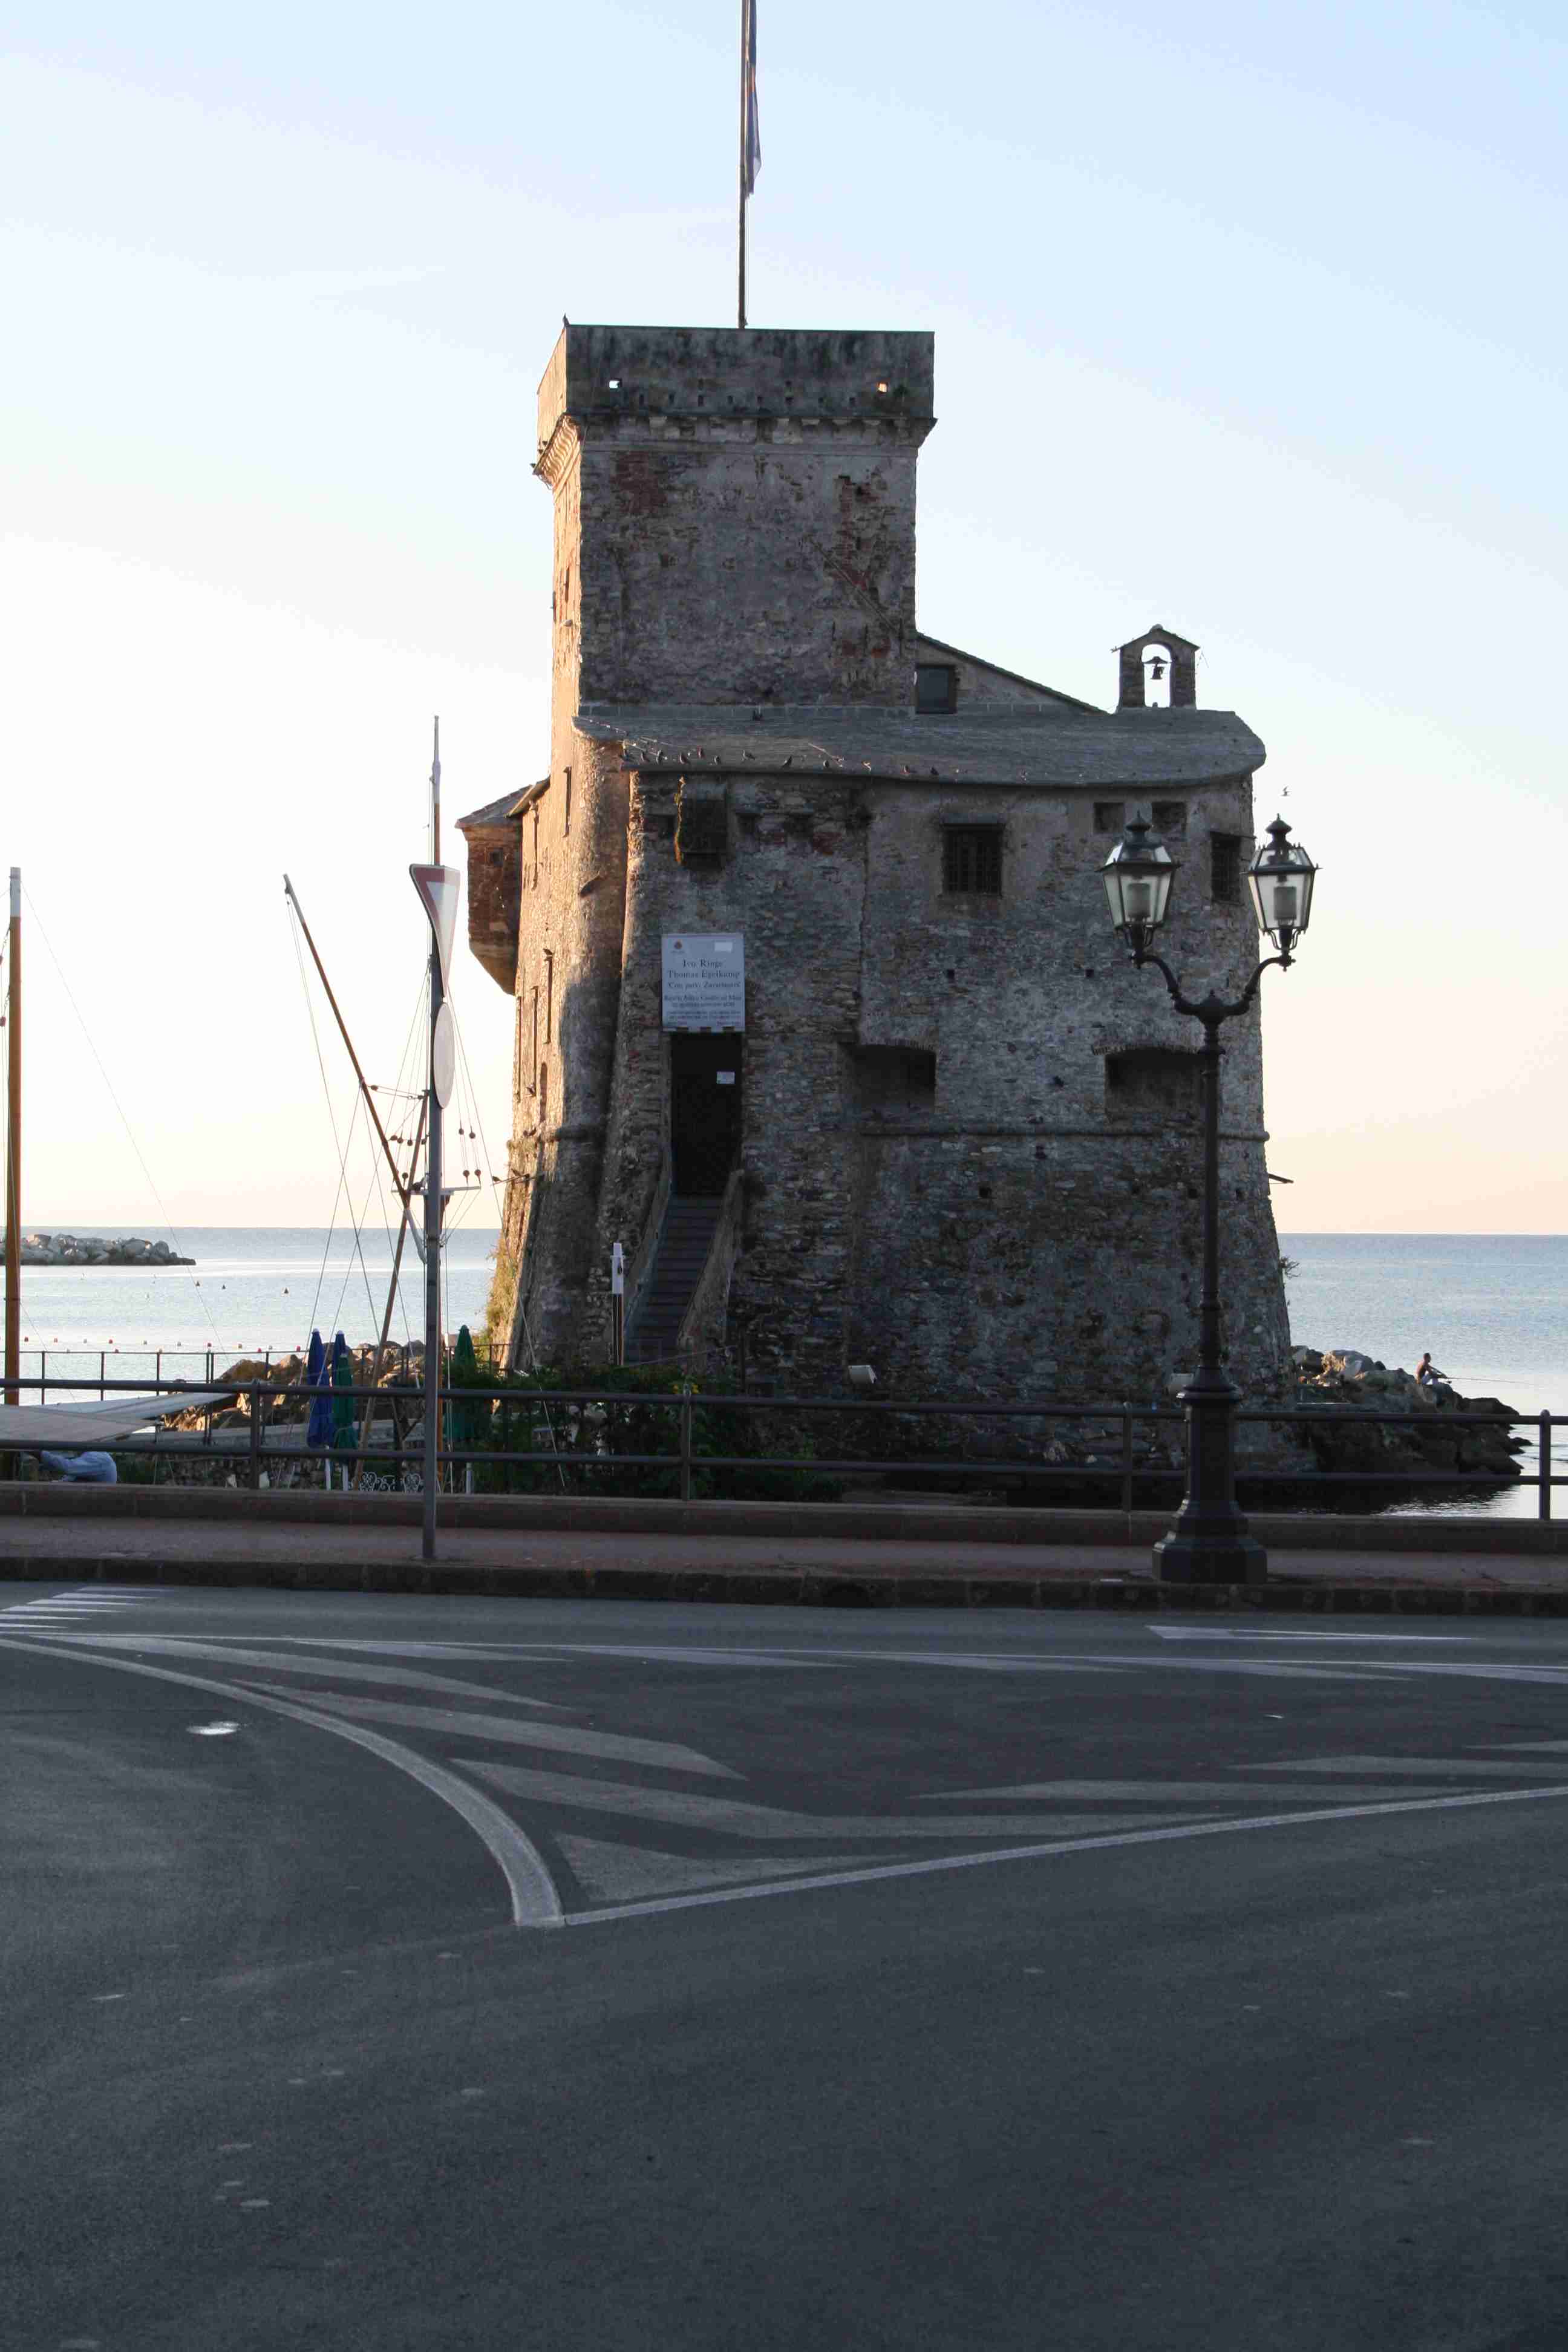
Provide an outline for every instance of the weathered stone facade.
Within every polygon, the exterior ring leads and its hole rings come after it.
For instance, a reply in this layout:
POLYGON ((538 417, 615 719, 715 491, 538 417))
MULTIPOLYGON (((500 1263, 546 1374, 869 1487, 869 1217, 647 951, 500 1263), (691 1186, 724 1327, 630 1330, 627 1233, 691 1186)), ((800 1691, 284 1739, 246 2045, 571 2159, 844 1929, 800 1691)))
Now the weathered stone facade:
MULTIPOLYGON (((1188 641, 1154 631, 1125 649, 1111 713, 916 635, 913 607, 916 452, 932 421, 930 337, 567 328, 542 386, 539 470, 557 506, 551 773, 468 819, 473 951, 517 1001, 513 1139, 498 1306, 515 1356, 552 1361, 606 1349, 610 1244, 626 1244, 632 1328, 672 1189, 726 1195, 686 1338, 700 1353, 732 1352, 742 1324, 753 1370, 794 1390, 839 1388, 848 1361, 869 1361, 891 1391, 1152 1396, 1195 1357, 1200 1158, 1194 1025, 1176 1017, 1156 976, 1133 971, 1110 930, 1098 868, 1128 815, 1152 812, 1181 865, 1166 950, 1191 990, 1239 988, 1258 952, 1241 872, 1254 845, 1250 780, 1264 748, 1234 716, 1195 709, 1188 641), (661 1026, 661 941, 691 932, 744 940, 745 1034, 698 1043, 661 1026), (1173 707, 1144 708, 1136 685, 1163 648, 1173 707)), ((1289 1341, 1263 1152, 1260 1039, 1256 1009, 1225 1034, 1225 1278, 1231 1369, 1254 1396, 1280 1392, 1289 1341)))

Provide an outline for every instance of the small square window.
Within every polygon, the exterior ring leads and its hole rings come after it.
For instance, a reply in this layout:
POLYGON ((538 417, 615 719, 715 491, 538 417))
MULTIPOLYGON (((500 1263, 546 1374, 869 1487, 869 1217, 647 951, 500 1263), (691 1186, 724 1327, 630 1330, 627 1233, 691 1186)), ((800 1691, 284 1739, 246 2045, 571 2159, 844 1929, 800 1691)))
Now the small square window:
POLYGON ((1239 836, 1226 834, 1214 834, 1210 835, 1211 897, 1217 903, 1238 903, 1241 896, 1241 840, 1239 836))
POLYGON ((1153 831, 1166 840, 1184 837, 1186 830, 1187 804, 1182 801, 1156 801, 1152 803, 1152 819, 1153 831))
POLYGON ((1002 829, 999 825, 979 826, 947 826, 943 834, 943 890, 951 894, 999 895, 1001 891, 1002 829))
POLYGON ((1121 801, 1094 803, 1094 829, 1098 833, 1121 835, 1126 823, 1126 803, 1121 801))
POLYGON ((919 664, 916 669, 916 693, 915 705, 917 715, 952 714, 957 708, 957 669, 952 665, 919 664))

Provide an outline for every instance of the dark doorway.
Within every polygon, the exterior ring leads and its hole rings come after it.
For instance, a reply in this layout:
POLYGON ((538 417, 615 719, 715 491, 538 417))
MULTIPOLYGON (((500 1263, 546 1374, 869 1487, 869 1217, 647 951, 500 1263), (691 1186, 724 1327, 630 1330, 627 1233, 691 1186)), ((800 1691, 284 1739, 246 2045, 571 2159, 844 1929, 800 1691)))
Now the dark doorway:
POLYGON ((742 1129, 742 1039, 737 1034, 717 1035, 676 1032, 670 1037, 672 1189, 678 1197, 704 1197, 721 1193, 739 1158, 742 1129))

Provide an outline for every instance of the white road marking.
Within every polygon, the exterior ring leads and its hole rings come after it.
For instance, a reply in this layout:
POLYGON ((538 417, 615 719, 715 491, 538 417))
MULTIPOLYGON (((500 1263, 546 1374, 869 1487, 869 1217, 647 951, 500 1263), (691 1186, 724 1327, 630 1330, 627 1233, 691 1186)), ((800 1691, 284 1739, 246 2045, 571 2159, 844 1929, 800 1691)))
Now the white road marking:
POLYGON ((568 1715, 584 1711, 520 1696, 503 1689, 391 1666, 363 1664, 349 1660, 310 1659, 182 1637, 82 1634, 60 1635, 60 1642, 84 1653, 120 1653, 200 1660, 229 1665, 258 1667, 267 1672, 431 1691, 442 1695, 480 1698, 493 1705, 521 1706, 540 1711, 568 1715))
MULTIPOLYGON (((440 1708, 330 1693, 311 1694, 316 1704, 353 1717, 383 1721, 409 1728, 487 1738, 500 1744, 527 1746, 734 1780, 745 1777, 700 1751, 675 1743, 516 1719, 493 1714, 440 1708)), ((288 1692, 274 1685, 244 1684, 241 1688, 288 1692)))
POLYGON ((906 1863, 875 1865, 846 1873, 815 1874, 723 1890, 674 1895, 565 1915, 567 1927, 579 1927, 626 1918, 830 1888, 1114 1849, 1357 1820, 1501 1805, 1568 1797, 1568 1784, 1548 1788, 1457 1794, 1133 1830, 906 1863))
POLYGON ((1562 1777, 1568 1769, 1568 1764, 1558 1764, 1479 1760, 1463 1757, 1438 1758, 1353 1754, 1250 1766, 1245 1769, 1263 1774, 1292 1772, 1330 1776, 1355 1774, 1364 1778, 1504 1778, 1517 1780, 1529 1775, 1562 1777))
MULTIPOLYGON (((1296 1787, 1270 1781, 1150 1780, 1058 1780, 937 1792, 916 1797, 916 1803, 975 1801, 989 1799, 1044 1800, 1049 1801, 1110 1802, 1139 1800, 1146 1805, 1258 1799, 1321 1801, 1323 1791, 1319 1782, 1296 1787)), ((1372 1801, 1386 1793, 1374 1779, 1363 1787, 1341 1790, 1342 1801, 1363 1799, 1372 1801)), ((1265 1771, 1289 1768, 1258 1767, 1265 1771)))
MULTIPOLYGON (((464 1780, 378 1733, 293 1702, 259 1692, 247 1693, 245 1703, 331 1733, 363 1748, 407 1774, 458 1813, 482 1840, 506 1881, 515 1927, 554 1927, 563 1925, 563 1909, 544 1860, 510 1817, 464 1780)), ((206 1677, 109 1654, 99 1645, 51 1643, 0 1636, 0 1646, 68 1658, 234 1698, 233 1687, 206 1677)))
POLYGON ((221 1738, 237 1734, 239 1727, 237 1722, 221 1720, 211 1723, 187 1726, 187 1729, 192 1736, 205 1738, 221 1738))
POLYGON ((1385 1629, 1374 1632, 1321 1631, 1295 1628, 1275 1631, 1178 1626, 1153 1624, 1145 1630, 1168 1642, 1203 1642, 1337 1643, 1375 1645, 1384 1642, 1401 1644, 1474 1643, 1475 1634, 1441 1635, 1426 1633, 1402 1633, 1385 1629))
POLYGON ((1029 1821, 1016 1815, 957 1815, 927 1820, 895 1816, 816 1815, 739 1801, 544 1771, 478 1758, 453 1758, 454 1765, 514 1794, 550 1804, 660 1821, 761 1841, 926 1840, 970 1836, 1009 1837, 1023 1828, 1050 1829, 1063 1833, 1101 1829, 1112 1817, 1101 1812, 1076 1818, 1029 1821))
MULTIPOLYGON (((554 1644, 541 1643, 516 1654, 540 1659, 566 1658, 578 1654, 627 1659, 635 1662, 710 1665, 792 1666, 803 1661, 795 1654, 782 1654, 770 1650, 729 1649, 718 1647, 574 1643, 554 1644)), ((812 1653, 804 1658, 804 1663, 836 1665, 840 1662, 831 1655, 820 1657, 812 1653)))
POLYGON ((818 1871, 824 1866, 853 1868, 876 1858, 860 1855, 834 1855, 782 1866, 775 1858, 756 1856, 738 1859, 691 1856, 652 1848, 574 1837, 563 1837, 556 1841, 579 1880, 591 1894, 607 1899, 646 1896, 682 1889, 725 1885, 787 1871, 818 1871))

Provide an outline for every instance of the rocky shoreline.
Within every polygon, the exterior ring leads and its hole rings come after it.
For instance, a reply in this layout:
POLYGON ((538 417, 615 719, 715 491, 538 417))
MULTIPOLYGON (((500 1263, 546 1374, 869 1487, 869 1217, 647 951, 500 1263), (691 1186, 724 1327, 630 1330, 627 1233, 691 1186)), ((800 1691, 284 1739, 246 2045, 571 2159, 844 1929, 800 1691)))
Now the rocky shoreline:
POLYGON ((132 1237, 108 1240, 101 1237, 34 1232, 20 1236, 20 1262, 23 1266, 68 1267, 100 1265, 118 1267, 193 1266, 197 1261, 175 1254, 165 1242, 132 1237))
POLYGON ((1308 1426, 1303 1432, 1321 1471, 1458 1472, 1495 1476, 1500 1484, 1521 1475, 1514 1457, 1526 1450, 1526 1441, 1508 1424, 1514 1409, 1495 1397, 1462 1397, 1443 1379, 1423 1388, 1405 1367, 1391 1368, 1354 1349, 1316 1350, 1300 1346, 1292 1349, 1298 1409, 1326 1414, 1321 1432, 1308 1426), (1352 1414, 1410 1413, 1409 1423, 1357 1423, 1352 1414))

